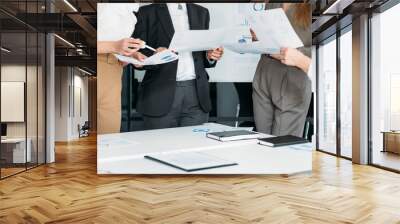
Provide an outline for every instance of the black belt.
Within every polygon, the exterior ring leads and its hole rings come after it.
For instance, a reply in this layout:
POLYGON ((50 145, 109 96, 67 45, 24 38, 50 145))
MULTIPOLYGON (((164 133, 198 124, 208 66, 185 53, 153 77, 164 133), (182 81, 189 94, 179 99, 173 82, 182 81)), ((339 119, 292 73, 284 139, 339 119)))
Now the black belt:
POLYGON ((179 81, 176 82, 176 86, 182 86, 180 87, 189 86, 194 86, 196 84, 196 80, 194 78, 193 80, 179 81))

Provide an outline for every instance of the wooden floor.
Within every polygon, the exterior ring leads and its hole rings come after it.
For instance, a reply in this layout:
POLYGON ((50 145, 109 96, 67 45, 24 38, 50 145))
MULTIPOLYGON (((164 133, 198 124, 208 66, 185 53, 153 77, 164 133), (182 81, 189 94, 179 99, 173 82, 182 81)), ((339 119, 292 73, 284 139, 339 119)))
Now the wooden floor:
POLYGON ((81 141, 57 145, 56 163, 40 167, 7 179, 0 181, 0 223, 113 223, 211 223, 215 224, 234 223, 394 223, 400 223, 400 175, 371 167, 352 165, 349 161, 340 159, 321 153, 314 153, 314 173, 288 177, 272 176, 100 176, 96 175, 96 139, 92 137, 81 141))
POLYGON ((373 155, 373 163, 381 166, 386 167, 397 170, 400 170, 400 155, 398 154, 393 153, 389 152, 383 152, 376 150, 373 155))

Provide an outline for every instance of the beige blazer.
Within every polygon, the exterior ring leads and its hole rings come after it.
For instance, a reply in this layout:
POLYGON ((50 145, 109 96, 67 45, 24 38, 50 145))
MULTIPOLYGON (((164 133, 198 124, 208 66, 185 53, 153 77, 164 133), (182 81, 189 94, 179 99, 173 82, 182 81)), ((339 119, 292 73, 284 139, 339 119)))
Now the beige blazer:
POLYGON ((122 76, 123 68, 118 61, 113 55, 109 54, 103 54, 101 55, 97 55, 97 133, 99 134, 116 133, 120 132, 121 120, 121 102, 122 76))

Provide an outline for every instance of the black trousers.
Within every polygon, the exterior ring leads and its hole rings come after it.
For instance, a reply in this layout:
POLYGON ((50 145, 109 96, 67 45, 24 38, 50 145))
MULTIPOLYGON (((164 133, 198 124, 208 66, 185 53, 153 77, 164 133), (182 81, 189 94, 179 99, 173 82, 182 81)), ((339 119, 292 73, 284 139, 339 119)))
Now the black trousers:
POLYGON ((191 80, 187 81, 176 82, 176 87, 174 100, 170 112, 164 116, 156 117, 144 116, 144 127, 146 130, 189 126, 200 125, 204 123, 208 122, 208 113, 205 113, 201 108, 199 104, 196 88, 196 84, 195 80, 191 80))

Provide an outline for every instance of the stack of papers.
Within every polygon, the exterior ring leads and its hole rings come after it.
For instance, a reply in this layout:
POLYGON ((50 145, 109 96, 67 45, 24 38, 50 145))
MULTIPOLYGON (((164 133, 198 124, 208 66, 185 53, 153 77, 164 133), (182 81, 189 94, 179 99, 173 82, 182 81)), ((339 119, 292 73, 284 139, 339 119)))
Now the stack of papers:
POLYGON ((159 53, 157 53, 152 56, 145 59, 144 61, 140 61, 132 57, 129 57, 121 55, 115 54, 115 56, 118 60, 131 64, 143 66, 150 65, 165 64, 173 61, 178 60, 179 56, 170 50, 166 50, 159 53))

